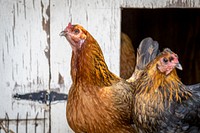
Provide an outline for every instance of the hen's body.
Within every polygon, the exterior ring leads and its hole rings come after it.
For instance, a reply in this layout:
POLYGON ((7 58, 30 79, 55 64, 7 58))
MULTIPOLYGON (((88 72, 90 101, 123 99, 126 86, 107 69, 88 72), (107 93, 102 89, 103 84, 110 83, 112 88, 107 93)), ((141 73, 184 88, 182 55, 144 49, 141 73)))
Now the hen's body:
POLYGON ((170 51, 166 50, 153 60, 144 70, 141 74, 141 77, 134 83, 137 89, 134 93, 135 97, 134 104, 135 109, 133 113, 137 127, 142 127, 144 130, 144 132, 151 133, 199 133, 200 131, 200 84, 195 85, 190 87, 183 84, 178 77, 176 73, 175 67, 170 66, 169 68, 161 66, 166 65, 168 63, 174 64, 178 61, 176 55, 170 51))
POLYGON ((78 25, 73 25, 69 24, 66 29, 62 33, 67 39, 70 43, 72 47, 71 74, 73 83, 70 89, 68 97, 66 112, 68 122, 71 128, 77 133, 87 132, 88 133, 109 133, 113 132, 126 133, 134 133, 135 131, 132 125, 131 115, 132 101, 132 96, 131 85, 124 80, 116 76, 108 70, 107 66, 105 63, 103 55, 101 50, 98 44, 94 38, 82 27, 78 25))
POLYGON ((132 100, 125 96, 127 96, 127 90, 124 90, 124 85, 122 82, 116 84, 111 87, 110 86, 101 88, 97 87, 92 87, 90 88, 87 84, 86 86, 77 84, 78 85, 79 85, 78 89, 74 87, 78 87, 76 86, 72 86, 69 93, 69 97, 67 105, 67 119, 70 126, 75 132, 101 133, 117 132, 122 133, 129 133, 134 132, 133 128, 131 127, 130 114, 130 105, 129 101, 132 100), (89 92, 83 92, 86 87, 89 89, 99 89, 99 91, 89 90, 94 92, 91 93, 89 92), (113 87, 117 87, 114 90, 113 87), (123 92, 125 97, 123 97, 123 92), (123 102, 121 101, 124 100, 123 102))

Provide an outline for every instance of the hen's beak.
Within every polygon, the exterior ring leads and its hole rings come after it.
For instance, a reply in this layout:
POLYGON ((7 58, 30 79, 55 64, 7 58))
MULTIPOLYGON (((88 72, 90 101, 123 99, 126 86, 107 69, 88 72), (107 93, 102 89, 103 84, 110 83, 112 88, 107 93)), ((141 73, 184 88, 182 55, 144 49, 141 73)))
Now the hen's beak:
POLYGON ((62 33, 61 31, 59 35, 61 36, 65 36, 66 34, 65 30, 64 32, 63 30, 62 33))
POLYGON ((177 63, 176 66, 177 69, 182 70, 183 70, 183 69, 180 63, 177 63))

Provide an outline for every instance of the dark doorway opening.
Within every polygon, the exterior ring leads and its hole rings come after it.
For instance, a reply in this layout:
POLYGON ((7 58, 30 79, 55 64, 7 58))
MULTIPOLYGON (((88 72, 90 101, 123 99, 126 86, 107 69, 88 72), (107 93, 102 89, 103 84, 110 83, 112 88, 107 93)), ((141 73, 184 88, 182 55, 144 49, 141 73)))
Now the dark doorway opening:
POLYGON ((147 37, 151 37, 155 40, 160 44, 160 50, 167 47, 179 55, 179 60, 183 67, 183 71, 178 70, 178 74, 184 84, 192 84, 200 82, 200 9, 192 9, 178 8, 156 9, 144 9, 122 8, 122 17, 121 30, 125 33, 131 38, 133 46, 136 50, 141 40, 147 37))

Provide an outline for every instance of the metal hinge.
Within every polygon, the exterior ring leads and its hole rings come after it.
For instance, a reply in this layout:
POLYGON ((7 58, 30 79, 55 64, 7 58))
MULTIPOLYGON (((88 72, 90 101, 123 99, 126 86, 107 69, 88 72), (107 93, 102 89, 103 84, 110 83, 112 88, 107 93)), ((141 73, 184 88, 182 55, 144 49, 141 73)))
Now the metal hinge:
POLYGON ((44 104, 50 103, 56 101, 67 100, 68 96, 68 95, 63 93, 59 93, 52 91, 50 93, 46 91, 38 91, 40 92, 29 93, 23 94, 19 94, 17 93, 13 95, 13 98, 17 100, 26 100, 37 101, 41 103, 46 103, 44 104))

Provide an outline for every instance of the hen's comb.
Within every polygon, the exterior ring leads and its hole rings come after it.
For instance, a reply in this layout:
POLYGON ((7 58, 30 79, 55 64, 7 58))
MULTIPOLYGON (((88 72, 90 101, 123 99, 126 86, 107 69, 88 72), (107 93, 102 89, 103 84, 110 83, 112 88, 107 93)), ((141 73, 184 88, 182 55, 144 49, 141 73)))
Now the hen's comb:
POLYGON ((67 27, 66 27, 64 31, 67 31, 67 29, 71 29, 72 27, 72 26, 71 22, 69 22, 67 27))
POLYGON ((71 22, 69 22, 67 28, 72 28, 72 26, 71 22))

